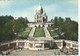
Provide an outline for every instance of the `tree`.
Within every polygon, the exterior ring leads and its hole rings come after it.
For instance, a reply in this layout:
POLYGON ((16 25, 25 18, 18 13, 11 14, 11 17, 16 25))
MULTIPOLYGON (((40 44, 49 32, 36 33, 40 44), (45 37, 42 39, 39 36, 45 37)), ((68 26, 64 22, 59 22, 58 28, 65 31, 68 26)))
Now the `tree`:
POLYGON ((19 18, 15 20, 12 16, 6 16, 8 15, 4 16, 0 16, 0 27, 1 25, 0 30, 0 42, 8 41, 13 40, 17 37, 16 36, 14 33, 19 33, 20 31, 24 31, 24 30, 27 26, 28 20, 22 17, 19 18))
POLYGON ((56 17, 54 17, 54 26, 55 28, 58 27, 58 18, 56 17))
POLYGON ((73 40, 78 41, 78 23, 76 22, 71 20, 70 18, 66 18, 65 22, 64 19, 60 17, 58 18, 59 17, 55 17, 54 20, 54 22, 50 21, 53 23, 51 26, 53 29, 58 28, 59 29, 57 33, 60 35, 59 31, 60 32, 64 32, 65 34, 64 33, 65 37, 63 38, 62 36, 59 38, 67 39, 68 40, 73 40))
MULTIPOLYGON (((12 16, 6 16, 8 15, 5 16, 0 16, 0 27, 1 25, 0 30, 0 42, 9 40, 12 40, 13 36, 11 35, 14 35, 11 29, 13 29, 10 27, 13 27, 9 25, 9 27, 7 23, 14 19, 12 16), (11 38, 12 39, 10 39, 10 38, 11 38)), ((10 24, 12 24, 11 22, 10 24)))
POLYGON ((15 28, 15 29, 17 32, 24 31, 26 27, 29 27, 27 25, 28 21, 25 22, 25 18, 21 17, 20 17, 16 20, 15 21, 15 26, 14 24, 15 28))

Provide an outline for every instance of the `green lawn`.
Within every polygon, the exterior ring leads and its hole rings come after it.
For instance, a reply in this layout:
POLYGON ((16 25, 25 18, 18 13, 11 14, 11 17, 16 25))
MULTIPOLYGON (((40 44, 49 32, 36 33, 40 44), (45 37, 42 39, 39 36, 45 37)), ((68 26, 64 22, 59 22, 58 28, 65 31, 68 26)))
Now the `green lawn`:
POLYGON ((25 29, 27 30, 22 32, 21 33, 20 31, 19 36, 24 36, 22 37, 28 36, 32 28, 30 27, 29 27, 25 29))
POLYGON ((45 33, 43 27, 36 27, 35 32, 33 36, 36 37, 45 37, 45 33))
POLYGON ((47 28, 51 36, 52 37, 54 37, 58 34, 54 31, 50 31, 55 29, 52 29, 54 28, 49 27, 47 28))

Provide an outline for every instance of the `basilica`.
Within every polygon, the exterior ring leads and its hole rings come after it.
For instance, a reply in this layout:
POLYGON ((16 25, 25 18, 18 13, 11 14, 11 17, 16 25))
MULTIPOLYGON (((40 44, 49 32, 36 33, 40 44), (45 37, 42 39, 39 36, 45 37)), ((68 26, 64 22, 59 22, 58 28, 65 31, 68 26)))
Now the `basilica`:
POLYGON ((41 6, 40 4, 38 8, 36 11, 35 17, 34 18, 36 23, 46 23, 47 21, 47 16, 42 7, 41 6))
POLYGON ((37 26, 35 27, 41 26, 41 28, 44 24, 45 27, 52 26, 50 25, 54 23, 48 23, 48 16, 47 16, 45 11, 44 13, 44 10, 42 6, 40 4, 35 11, 36 11, 34 17, 34 23, 28 23, 29 28, 30 27, 34 27, 37 26))

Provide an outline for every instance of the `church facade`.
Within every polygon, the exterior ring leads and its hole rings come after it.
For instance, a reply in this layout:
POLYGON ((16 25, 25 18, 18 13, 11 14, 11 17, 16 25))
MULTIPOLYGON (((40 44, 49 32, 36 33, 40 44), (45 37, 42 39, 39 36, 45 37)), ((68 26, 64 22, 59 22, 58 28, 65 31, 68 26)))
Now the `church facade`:
POLYGON ((42 7, 39 5, 38 10, 37 8, 36 13, 34 17, 34 21, 37 23, 46 23, 47 21, 47 16, 42 7))

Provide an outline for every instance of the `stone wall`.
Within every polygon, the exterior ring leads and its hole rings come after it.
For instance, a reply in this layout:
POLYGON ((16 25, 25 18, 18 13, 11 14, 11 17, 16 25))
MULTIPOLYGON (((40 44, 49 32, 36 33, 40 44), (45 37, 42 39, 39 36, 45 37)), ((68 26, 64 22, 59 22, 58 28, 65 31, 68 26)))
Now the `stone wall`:
POLYGON ((16 47, 16 43, 14 42, 12 43, 6 43, 5 45, 5 43, 1 45, 0 46, 0 53, 2 51, 6 51, 6 50, 15 48, 16 47))
MULTIPOLYGON (((13 41, 15 42, 5 43, 0 45, 0 52, 3 51, 10 49, 13 49, 17 46, 21 47, 21 46, 25 48, 25 47, 30 48, 34 47, 33 46, 33 44, 31 44, 27 45, 27 43, 30 41, 13 41), (26 42, 26 46, 25 44, 26 42)), ((78 42, 74 41, 64 40, 64 41, 66 44, 65 46, 68 48, 78 49, 78 42)), ((54 49, 57 48, 61 49, 62 48, 64 44, 63 41, 63 40, 55 40, 54 43, 54 49)), ((51 44, 45 43, 43 48, 47 48, 51 46, 49 45, 51 44)))
POLYGON ((63 44, 63 40, 55 40, 55 46, 54 44, 55 48, 60 48, 60 49, 64 47, 64 46, 68 48, 78 49, 78 42, 74 41, 66 40, 65 39, 63 44), (65 46, 64 44, 65 42, 65 46))

